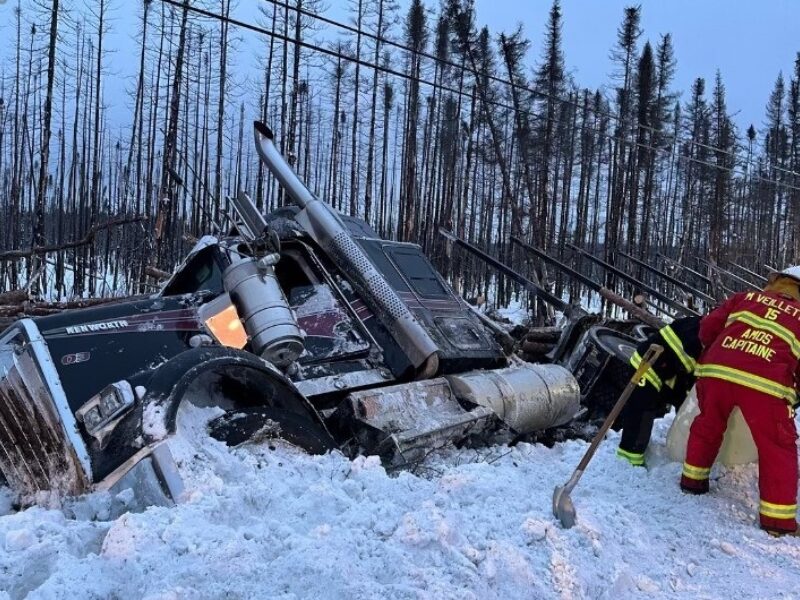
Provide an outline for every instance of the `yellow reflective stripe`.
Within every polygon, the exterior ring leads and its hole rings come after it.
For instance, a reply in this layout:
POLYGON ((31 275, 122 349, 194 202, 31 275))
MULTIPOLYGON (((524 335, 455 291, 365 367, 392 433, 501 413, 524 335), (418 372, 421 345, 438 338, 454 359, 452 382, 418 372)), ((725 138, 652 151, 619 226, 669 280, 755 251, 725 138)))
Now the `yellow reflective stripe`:
POLYGON ((677 377, 674 376, 668 380, 664 382, 666 386, 670 388, 670 389, 674 389, 675 386, 677 382, 677 377))
POLYGON ((699 377, 710 377, 724 380, 744 386, 769 395, 788 400, 792 404, 796 404, 796 392, 794 388, 788 387, 772 380, 743 371, 722 365, 714 364, 702 364, 697 367, 695 374, 699 377))
POLYGON ((621 448, 617 448, 617 456, 625 459, 634 466, 640 466, 644 465, 645 457, 643 453, 635 453, 627 451, 621 448))
POLYGON ((780 519, 795 519, 797 508, 797 504, 786 505, 770 503, 762 500, 760 502, 760 513, 765 516, 780 519))
POLYGON ((680 340, 677 335, 671 327, 668 325, 660 329, 660 334, 682 363, 687 373, 692 373, 696 367, 696 361, 690 356, 686 352, 680 340))
MULTIPOLYGON (((662 387, 662 382, 660 378, 651 367, 644 373, 644 379, 653 385, 656 389, 656 391, 660 391, 662 387)), ((638 369, 642 361, 642 357, 638 352, 634 352, 630 359, 630 363, 634 369, 638 369)))
POLYGON ((710 474, 711 469, 693 466, 688 463, 683 463, 683 469, 682 474, 688 478, 700 481, 708 479, 710 474))
POLYGON ((732 313, 727 320, 726 325, 730 325, 733 321, 738 321, 754 327, 768 331, 781 339, 788 344, 793 354, 796 358, 800 358, 800 342, 792 331, 776 322, 761 317, 749 311, 741 311, 736 313, 732 313))

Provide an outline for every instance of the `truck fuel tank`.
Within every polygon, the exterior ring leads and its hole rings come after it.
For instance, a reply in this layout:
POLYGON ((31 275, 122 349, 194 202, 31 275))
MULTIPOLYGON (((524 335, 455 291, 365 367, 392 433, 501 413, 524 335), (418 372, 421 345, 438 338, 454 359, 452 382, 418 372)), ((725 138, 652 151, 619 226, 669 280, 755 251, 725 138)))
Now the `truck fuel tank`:
POLYGON ((559 365, 520 362, 507 368, 469 372, 446 377, 454 393, 460 400, 491 409, 500 419, 518 433, 529 433, 565 424, 577 414, 580 408, 580 389, 574 376, 565 368, 559 365))
POLYGON ((457 442, 474 433, 496 430, 498 418, 517 433, 527 433, 561 425, 571 420, 579 410, 580 391, 577 382, 569 371, 559 365, 520 363, 507 368, 473 372, 350 393, 338 410, 343 411, 344 421, 357 422, 362 426, 355 429, 361 451, 378 454, 396 464, 416 460, 431 450, 450 442, 457 442))

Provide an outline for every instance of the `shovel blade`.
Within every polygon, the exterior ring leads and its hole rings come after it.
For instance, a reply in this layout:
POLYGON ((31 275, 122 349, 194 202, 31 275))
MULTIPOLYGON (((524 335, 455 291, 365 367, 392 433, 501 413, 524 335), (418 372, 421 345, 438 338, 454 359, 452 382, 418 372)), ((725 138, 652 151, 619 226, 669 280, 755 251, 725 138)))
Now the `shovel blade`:
POLYGON ((576 519, 576 511, 568 490, 563 486, 556 486, 553 495, 553 514, 560 522, 563 528, 568 529, 575 525, 576 519))

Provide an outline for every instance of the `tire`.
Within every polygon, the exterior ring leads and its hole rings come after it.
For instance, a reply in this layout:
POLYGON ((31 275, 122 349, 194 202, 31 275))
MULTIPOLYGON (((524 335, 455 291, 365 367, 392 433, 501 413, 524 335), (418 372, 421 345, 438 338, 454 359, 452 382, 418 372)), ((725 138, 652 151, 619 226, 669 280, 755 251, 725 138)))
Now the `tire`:
MULTIPOLYGON (((607 362, 587 397, 585 402, 592 418, 605 418, 608 414, 632 376, 634 371, 628 362, 637 345, 636 340, 626 335, 605 327, 597 327, 590 330, 589 335, 592 345, 605 355, 607 362)), ((614 425, 615 430, 622 426, 619 418, 614 425)))
MULTIPOLYGON (((587 403, 592 418, 605 418, 609 413, 629 381, 633 373, 632 367, 613 357, 592 389, 587 399, 587 403)), ((613 427, 615 431, 622 427, 619 418, 613 427)))
POLYGON ((208 425, 209 434, 216 439, 224 442, 229 446, 238 446, 247 442, 259 442, 263 440, 280 439, 311 454, 320 455, 337 448, 335 442, 322 426, 296 413, 264 406, 231 410, 211 421, 208 425))

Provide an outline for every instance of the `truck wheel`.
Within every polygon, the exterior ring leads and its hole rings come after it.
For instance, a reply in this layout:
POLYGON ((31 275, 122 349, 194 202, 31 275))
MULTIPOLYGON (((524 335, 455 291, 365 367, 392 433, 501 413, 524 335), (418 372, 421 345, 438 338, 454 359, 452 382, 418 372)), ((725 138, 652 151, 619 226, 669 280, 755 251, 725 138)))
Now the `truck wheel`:
POLYGON ((211 437, 224 442, 229 446, 237 446, 247 442, 256 443, 279 439, 304 450, 311 454, 323 454, 336 448, 334 441, 320 425, 296 413, 270 407, 249 407, 247 408, 231 410, 208 423, 208 430, 211 437))

